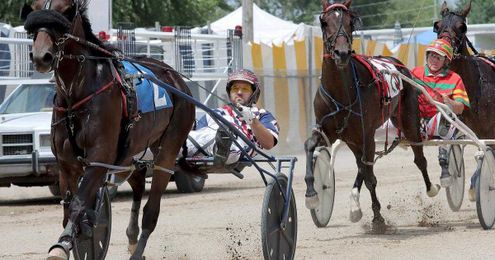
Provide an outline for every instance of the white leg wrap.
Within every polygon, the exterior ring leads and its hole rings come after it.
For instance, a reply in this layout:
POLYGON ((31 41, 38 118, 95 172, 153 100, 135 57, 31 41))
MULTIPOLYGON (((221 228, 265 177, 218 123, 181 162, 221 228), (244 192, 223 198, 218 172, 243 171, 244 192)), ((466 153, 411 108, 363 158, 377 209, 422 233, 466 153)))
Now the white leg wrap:
POLYGON ((359 221, 362 217, 362 211, 361 211, 359 199, 360 195, 358 188, 354 188, 351 190, 350 199, 350 213, 349 218, 351 222, 355 223, 359 221))
POLYGON ((305 202, 306 207, 309 209, 316 209, 318 207, 319 203, 319 199, 317 194, 314 196, 310 197, 306 197, 305 202))

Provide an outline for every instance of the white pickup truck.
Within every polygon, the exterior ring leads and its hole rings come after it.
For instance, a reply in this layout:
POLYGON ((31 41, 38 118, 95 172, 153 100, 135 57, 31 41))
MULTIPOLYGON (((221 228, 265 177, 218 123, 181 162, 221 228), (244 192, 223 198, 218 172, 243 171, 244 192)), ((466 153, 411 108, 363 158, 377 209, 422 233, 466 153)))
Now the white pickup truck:
MULTIPOLYGON (((51 150, 51 122, 53 102, 56 87, 47 79, 32 81, 28 80, 24 83, 19 85, 4 101, 0 106, 0 187, 8 187, 12 185, 23 186, 48 186, 53 195, 60 196, 60 190, 58 184, 58 171, 55 157, 51 150)), ((179 191, 185 193, 198 192, 202 190, 205 182, 204 177, 194 176, 179 171, 171 178, 175 182, 179 191)), ((117 186, 109 190, 112 197, 117 193, 117 186)))
POLYGON ((52 194, 59 195, 58 180, 58 172, 55 158, 51 150, 51 141, 50 130, 52 110, 52 104, 55 91, 54 85, 46 79, 35 83, 20 84, 4 101, 0 106, 0 187, 9 187, 10 185, 27 186, 44 186, 48 185, 52 194))

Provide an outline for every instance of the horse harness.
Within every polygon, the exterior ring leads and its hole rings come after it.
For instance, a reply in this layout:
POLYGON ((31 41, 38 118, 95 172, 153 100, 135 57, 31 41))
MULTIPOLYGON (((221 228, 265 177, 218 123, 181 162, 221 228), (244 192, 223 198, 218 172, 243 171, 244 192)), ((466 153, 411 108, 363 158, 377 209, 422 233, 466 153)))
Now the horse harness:
MULTIPOLYGON (((58 49, 56 55, 56 59, 54 67, 55 74, 55 78, 67 104, 67 107, 57 106, 54 102, 54 111, 59 113, 67 115, 58 121, 53 123, 52 127, 57 125, 62 122, 66 122, 70 142, 75 154, 79 157, 84 157, 84 152, 77 145, 75 141, 75 119, 78 113, 84 112, 84 110, 80 110, 83 106, 97 96, 115 85, 120 87, 121 96, 123 107, 123 116, 126 121, 125 131, 121 131, 124 135, 128 135, 129 130, 135 122, 139 120, 140 116, 137 111, 137 100, 134 86, 127 80, 122 80, 123 76, 125 75, 121 66, 116 67, 114 63, 114 57, 121 54, 113 54, 112 57, 99 57, 83 55, 64 54, 63 49, 67 40, 70 39, 87 46, 95 48, 107 54, 112 54, 99 46, 81 39, 70 34, 66 34, 56 42, 58 49), (112 80, 98 89, 97 91, 87 96, 76 102, 72 102, 71 98, 74 80, 68 88, 57 72, 59 64, 64 59, 72 59, 80 63, 76 78, 80 78, 84 64, 86 60, 107 60, 112 76, 112 80)), ((81 80, 78 87, 80 88, 83 81, 81 80)))
MULTIPOLYGON (((132 165, 127 167, 112 165, 96 162, 90 162, 85 159, 85 151, 76 144, 75 118, 86 112, 88 109, 82 109, 85 104, 114 85, 119 85, 121 94, 123 107, 124 128, 119 137, 119 147, 127 144, 130 129, 140 118, 137 107, 137 99, 133 81, 136 76, 128 77, 121 62, 124 59, 132 61, 132 59, 126 58, 120 52, 111 52, 93 43, 69 33, 63 33, 62 37, 57 38, 53 30, 50 30, 44 27, 39 27, 36 32, 43 31, 50 35, 57 47, 57 50, 52 68, 55 72, 55 78, 67 105, 66 107, 56 105, 54 96, 54 112, 66 114, 63 118, 57 121, 52 123, 52 128, 60 123, 65 122, 68 134, 68 138, 73 150, 75 156, 81 164, 85 167, 91 166, 107 168, 109 174, 128 171, 132 172, 136 167, 149 167, 167 173, 174 174, 173 170, 167 169, 154 164, 154 162, 144 161, 140 159, 134 160, 132 165), (70 98, 74 85, 74 81, 67 87, 58 73, 59 64, 64 59, 70 59, 75 60, 80 63, 78 71, 75 78, 80 78, 84 64, 86 60, 104 60, 108 62, 112 76, 112 80, 93 93, 74 103, 70 98), (77 55, 71 54, 65 54, 63 50, 68 40, 72 40, 79 44, 96 50, 106 55, 108 57, 94 56, 81 54, 77 55)), ((64 28, 64 19, 59 20, 54 10, 53 17, 49 18, 64 28)), ((44 9, 50 12, 51 0, 46 0, 44 4, 44 9)), ((76 16, 80 15, 79 8, 76 8, 76 16)), ((79 81, 80 87, 83 81, 79 81)), ((77 5, 77 1, 72 3, 77 5)), ((117 159, 121 156, 117 155, 117 159)))
MULTIPOLYGON (((353 115, 363 117, 362 110, 360 87, 364 87, 359 77, 354 59, 358 62, 365 66, 372 76, 373 80, 365 87, 370 87, 375 84, 380 97, 380 107, 382 107, 389 104, 392 99, 389 92, 389 88, 388 84, 384 78, 384 75, 374 67, 366 56, 353 54, 352 56, 351 63, 353 79, 353 85, 356 91, 356 98, 347 105, 345 105, 335 99, 326 89, 322 83, 318 89, 318 93, 324 102, 329 107, 334 107, 334 110, 322 117, 318 123, 318 125, 322 125, 325 120, 331 117, 335 117, 339 112, 347 111, 347 115, 344 117, 344 121, 341 127, 340 127, 335 131, 339 136, 347 126, 350 116, 353 115), (359 112, 353 110, 352 108, 359 100, 360 110, 359 112)), ((382 59, 379 55, 376 59, 382 59)), ((397 66, 401 64, 393 64, 397 66)), ((347 91, 348 96, 349 98, 349 93, 347 91)))

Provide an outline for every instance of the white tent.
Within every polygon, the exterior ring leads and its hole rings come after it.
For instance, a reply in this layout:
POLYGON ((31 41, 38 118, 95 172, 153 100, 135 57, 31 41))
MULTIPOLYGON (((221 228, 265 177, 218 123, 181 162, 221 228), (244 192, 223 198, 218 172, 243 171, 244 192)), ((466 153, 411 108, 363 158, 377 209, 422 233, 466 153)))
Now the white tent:
MULTIPOLYGON (((268 43, 274 42, 276 43, 288 40, 292 38, 298 27, 298 25, 292 22, 284 20, 272 15, 258 7, 257 5, 253 3, 253 27, 254 41, 268 43)), ((210 24, 210 28, 214 34, 226 35, 228 29, 233 29, 238 25, 242 25, 242 7, 239 7, 238 9, 218 20, 210 24)))

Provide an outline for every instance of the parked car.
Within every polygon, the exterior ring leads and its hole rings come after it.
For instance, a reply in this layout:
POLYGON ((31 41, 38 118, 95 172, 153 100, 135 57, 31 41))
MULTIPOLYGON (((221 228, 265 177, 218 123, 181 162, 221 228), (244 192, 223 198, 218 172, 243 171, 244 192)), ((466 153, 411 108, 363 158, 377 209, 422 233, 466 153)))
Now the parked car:
POLYGON ((58 172, 55 158, 51 150, 51 142, 50 129, 52 110, 52 103, 55 92, 54 85, 47 80, 46 83, 34 83, 20 84, 4 101, 0 106, 0 187, 8 187, 12 185, 25 186, 49 186, 51 192, 55 195, 60 195, 58 184, 58 172))

